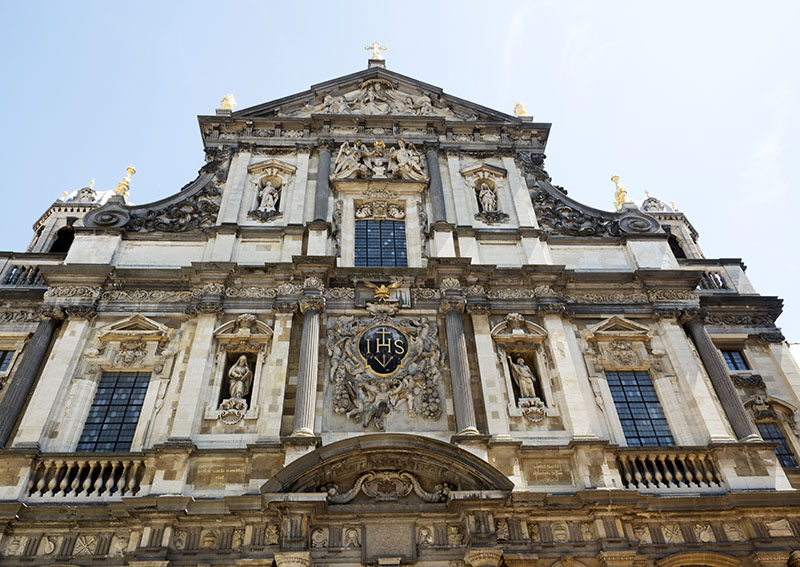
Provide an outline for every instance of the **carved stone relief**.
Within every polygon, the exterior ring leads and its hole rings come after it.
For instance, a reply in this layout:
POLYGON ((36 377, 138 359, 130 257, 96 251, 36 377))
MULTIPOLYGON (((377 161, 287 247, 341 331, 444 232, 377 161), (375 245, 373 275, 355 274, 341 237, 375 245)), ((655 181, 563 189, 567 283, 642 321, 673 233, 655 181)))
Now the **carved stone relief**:
POLYGON ((439 385, 441 378, 440 364, 442 356, 435 327, 427 317, 407 318, 394 318, 395 307, 388 304, 370 304, 374 314, 373 319, 348 316, 332 319, 327 348, 330 363, 329 380, 334 386, 333 400, 335 413, 361 424, 365 428, 372 426, 379 430, 385 429, 385 414, 403 409, 411 417, 421 416, 427 419, 438 420, 443 412, 439 385), (382 305, 383 312, 374 310, 382 305))
POLYGON ((445 482, 438 484, 430 492, 424 489, 414 474, 402 471, 372 471, 359 476, 352 487, 344 492, 340 491, 336 485, 327 485, 322 488, 327 494, 327 500, 333 504, 343 504, 353 501, 358 495, 362 493, 376 502, 392 502, 406 497, 413 493, 424 502, 433 503, 446 501, 449 494, 453 487, 445 482))
POLYGON ((376 141, 370 150, 361 140, 357 140, 352 144, 346 141, 342 143, 337 154, 331 179, 398 179, 425 182, 429 180, 424 170, 424 162, 420 153, 412 142, 407 143, 401 137, 397 142, 397 147, 386 148, 385 143, 381 141, 376 141))
POLYGON ((316 101, 309 103, 297 110, 286 112, 286 116, 309 116, 313 114, 330 114, 347 115, 351 114, 374 115, 438 116, 453 120, 474 120, 478 118, 474 114, 456 111, 441 101, 434 100, 431 95, 420 91, 414 92, 398 88, 391 82, 384 79, 374 78, 363 82, 358 89, 339 94, 328 91, 319 94, 316 101))

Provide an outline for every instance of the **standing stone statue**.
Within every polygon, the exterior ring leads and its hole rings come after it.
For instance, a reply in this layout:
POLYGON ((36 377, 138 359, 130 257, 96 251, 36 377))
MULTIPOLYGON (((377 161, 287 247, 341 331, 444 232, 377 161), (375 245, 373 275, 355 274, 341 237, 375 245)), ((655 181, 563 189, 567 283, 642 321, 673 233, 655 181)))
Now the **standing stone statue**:
POLYGON ((277 188, 273 187, 272 182, 268 180, 262 189, 261 198, 259 205, 258 210, 267 213, 271 213, 276 211, 276 207, 279 194, 277 188))
POLYGON ((241 355, 236 362, 230 369, 228 373, 229 379, 229 395, 233 398, 243 398, 249 393, 252 381, 252 373, 247 363, 247 359, 245 355, 241 355))
POLYGON ((497 197, 495 192, 488 183, 484 181, 480 184, 478 196, 481 206, 483 212, 492 212, 497 211, 497 197))
POLYGON ((537 398, 535 388, 535 379, 531 370, 522 357, 518 357, 516 363, 511 356, 509 360, 512 376, 520 391, 521 398, 537 398))

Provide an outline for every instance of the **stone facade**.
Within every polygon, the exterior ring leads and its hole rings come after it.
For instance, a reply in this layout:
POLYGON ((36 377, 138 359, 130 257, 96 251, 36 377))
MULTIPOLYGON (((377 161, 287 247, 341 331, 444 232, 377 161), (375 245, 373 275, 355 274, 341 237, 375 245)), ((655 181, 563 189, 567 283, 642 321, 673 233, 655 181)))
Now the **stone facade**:
POLYGON ((207 159, 196 180, 165 200, 141 206, 87 187, 57 202, 39 219, 30 250, 0 256, 0 350, 9 354, 7 368, 0 373, 0 564, 7 565, 419 565, 448 567, 760 566, 800 566, 800 475, 790 461, 800 450, 794 412, 800 403, 800 373, 776 324, 782 301, 755 293, 739 260, 705 258, 696 242, 698 233, 683 215, 654 198, 607 213, 576 202, 546 174, 543 155, 551 125, 481 107, 389 70, 374 59, 366 70, 312 87, 309 91, 243 110, 223 109, 199 119, 207 159), (97 414, 108 376, 138 377, 140 412, 128 421, 129 439, 114 451, 90 451, 89 421, 114 422, 97 414), (663 415, 659 444, 636 445, 619 403, 618 377, 645 376, 663 415), (366 222, 400 223, 401 266, 358 266, 364 245, 356 228, 366 222), (762 439, 763 423, 784 436, 782 462, 773 439, 762 439), (739 353, 746 367, 730 370, 720 351, 739 353))

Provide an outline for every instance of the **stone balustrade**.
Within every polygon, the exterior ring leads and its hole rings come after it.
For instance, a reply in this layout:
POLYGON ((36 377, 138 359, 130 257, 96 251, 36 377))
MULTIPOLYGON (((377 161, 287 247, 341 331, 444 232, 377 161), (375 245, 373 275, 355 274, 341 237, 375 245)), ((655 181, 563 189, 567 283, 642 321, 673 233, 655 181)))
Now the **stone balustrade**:
POLYGON ((4 276, 0 281, 4 286, 23 287, 45 287, 46 285, 41 274, 40 269, 38 265, 11 265, 7 267, 4 276))
POLYGON ((34 462, 26 493, 28 497, 47 498, 108 498, 136 495, 140 489, 140 484, 145 468, 143 459, 136 457, 98 457, 96 458, 82 458, 78 457, 43 459, 34 462))
POLYGON ((654 447, 645 449, 636 448, 621 449, 617 454, 616 461, 624 488, 655 490, 671 490, 726 489, 724 481, 714 457, 705 450, 682 449, 678 450, 654 447))

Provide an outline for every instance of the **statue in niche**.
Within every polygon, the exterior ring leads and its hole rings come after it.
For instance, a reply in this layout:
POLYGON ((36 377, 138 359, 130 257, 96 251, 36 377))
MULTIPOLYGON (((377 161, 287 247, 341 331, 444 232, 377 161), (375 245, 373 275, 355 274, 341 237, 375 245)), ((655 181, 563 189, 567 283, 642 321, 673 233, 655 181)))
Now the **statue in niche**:
POLYGON ((248 363, 247 355, 240 355, 237 360, 231 367, 228 372, 229 383, 228 388, 229 398, 223 400, 220 404, 218 411, 218 417, 224 424, 233 425, 242 420, 247 411, 248 407, 246 397, 250 392, 253 375, 248 363))
POLYGON ((517 401, 517 406, 521 411, 523 416, 530 421, 537 423, 543 420, 546 415, 546 408, 543 400, 538 397, 535 388, 536 378, 531 368, 520 355, 509 355, 508 360, 511 376, 519 391, 519 397, 517 401))
POLYGON ((506 222, 509 218, 509 215, 499 210, 498 193, 498 189, 494 182, 483 178, 478 178, 473 186, 478 202, 479 211, 474 217, 488 224, 494 224, 506 222))
POLYGON ((519 389, 521 398, 536 398, 535 383, 535 378, 530 368, 522 357, 517 357, 516 363, 511 355, 509 358, 509 363, 512 376, 519 389))
POLYGON ((251 181, 258 191, 258 206, 253 210, 249 211, 248 216, 255 218, 263 222, 267 222, 282 215, 278 209, 281 196, 281 188, 283 184, 279 178, 273 177, 266 179, 262 177, 260 181, 251 181))
POLYGON ((228 373, 229 379, 229 393, 232 398, 243 398, 249 393, 252 381, 252 373, 248 365, 246 355, 241 355, 236 362, 230 369, 228 373))
POLYGON ((398 148, 392 148, 388 151, 389 161, 388 171, 394 178, 422 181, 427 180, 422 167, 422 158, 412 142, 407 145, 403 139, 398 139, 398 148))
POLYGON ((277 203, 279 196, 278 190, 273 186, 271 181, 267 181, 261 192, 261 197, 258 210, 265 213, 272 213, 276 212, 277 203))
POLYGON ((483 212, 494 212, 498 210, 497 203, 497 196, 494 190, 488 182, 484 181, 479 184, 479 189, 478 196, 480 203, 483 212))

